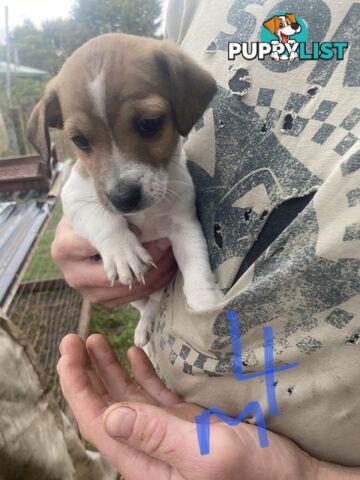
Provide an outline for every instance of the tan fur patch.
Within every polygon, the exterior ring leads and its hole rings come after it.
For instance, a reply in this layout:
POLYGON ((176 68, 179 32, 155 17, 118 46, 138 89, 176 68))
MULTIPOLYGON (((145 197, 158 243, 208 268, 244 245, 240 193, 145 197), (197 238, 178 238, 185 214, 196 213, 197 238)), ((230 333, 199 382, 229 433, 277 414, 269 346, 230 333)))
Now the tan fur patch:
MULTIPOLYGON (((48 109, 46 98, 56 98, 58 107, 56 111, 58 118, 52 120, 52 125, 63 125, 66 135, 70 137, 83 136, 89 141, 90 147, 86 152, 74 146, 75 151, 83 165, 83 171, 93 177, 99 197, 103 196, 105 181, 113 171, 112 167, 114 147, 121 157, 136 164, 147 164, 153 166, 165 166, 176 147, 180 133, 186 135, 203 112, 216 90, 216 83, 210 75, 169 42, 164 42, 153 39, 122 34, 106 34, 91 40, 77 50, 65 63, 57 76, 49 83, 44 98, 39 107, 45 118, 40 126, 35 117, 29 123, 30 139, 36 148, 40 139, 46 136, 46 113, 48 109), (141 119, 154 119, 162 117, 162 128, 154 135, 146 137, 140 133, 136 123, 141 119), (101 79, 102 85, 96 85, 97 79, 101 79), (101 103, 103 93, 105 103, 101 103)), ((47 149, 44 142, 41 149, 47 149)))
POLYGON ((273 34, 277 34, 278 31, 282 22, 280 18, 276 16, 275 16, 263 23, 264 26, 273 34))

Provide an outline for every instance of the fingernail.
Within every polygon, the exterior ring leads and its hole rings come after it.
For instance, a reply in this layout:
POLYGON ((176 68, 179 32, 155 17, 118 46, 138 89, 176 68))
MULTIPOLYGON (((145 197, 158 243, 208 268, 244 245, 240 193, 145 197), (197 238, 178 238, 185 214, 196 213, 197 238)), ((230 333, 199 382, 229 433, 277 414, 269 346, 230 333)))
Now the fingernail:
POLYGON ((136 417, 136 412, 128 407, 122 407, 112 411, 106 420, 105 427, 108 434, 113 437, 127 438, 131 436, 133 429, 136 417))
POLYGON ((167 238, 162 238, 164 239, 160 239, 157 243, 158 248, 163 251, 168 250, 166 249, 170 248, 171 244, 170 240, 167 238))

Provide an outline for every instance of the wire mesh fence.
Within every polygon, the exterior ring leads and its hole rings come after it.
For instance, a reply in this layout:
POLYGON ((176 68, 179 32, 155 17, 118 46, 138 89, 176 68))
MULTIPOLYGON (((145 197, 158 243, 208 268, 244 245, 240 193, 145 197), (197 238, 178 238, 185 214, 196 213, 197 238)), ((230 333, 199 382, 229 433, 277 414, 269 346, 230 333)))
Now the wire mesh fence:
POLYGON ((81 296, 67 285, 63 279, 60 272, 52 261, 50 251, 56 227, 62 215, 61 202, 57 200, 32 256, 27 268, 7 310, 7 314, 11 321, 17 326, 30 342, 37 354, 41 371, 41 380, 46 390, 51 391, 61 408, 65 410, 65 401, 61 393, 56 370, 56 365, 59 358, 59 345, 61 340, 66 334, 78 331, 79 321, 83 306, 83 300, 81 296))

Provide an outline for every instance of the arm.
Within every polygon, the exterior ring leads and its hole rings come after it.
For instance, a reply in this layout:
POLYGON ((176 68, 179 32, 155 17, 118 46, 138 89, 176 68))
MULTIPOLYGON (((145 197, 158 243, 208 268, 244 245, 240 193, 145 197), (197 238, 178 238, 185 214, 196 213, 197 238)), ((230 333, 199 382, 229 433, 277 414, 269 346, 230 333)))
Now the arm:
POLYGON ((284 480, 289 477, 293 480, 360 480, 360 469, 342 467, 318 461, 306 454, 285 437, 269 432, 270 448, 261 449, 258 444, 256 426, 242 423, 233 428, 218 422, 211 426, 211 454, 203 457, 199 454, 194 417, 203 410, 198 406, 181 402, 179 398, 167 389, 157 376, 150 362, 142 350, 135 348, 130 349, 128 354, 135 379, 130 380, 104 338, 98 335, 90 336, 86 344, 76 335, 68 335, 61 344, 61 357, 58 367, 63 392, 79 424, 83 437, 94 444, 103 455, 129 480, 142 480, 145 470, 149 480, 171 478, 175 480, 226 480, 249 479, 284 480), (97 374, 89 369, 94 363, 97 374))

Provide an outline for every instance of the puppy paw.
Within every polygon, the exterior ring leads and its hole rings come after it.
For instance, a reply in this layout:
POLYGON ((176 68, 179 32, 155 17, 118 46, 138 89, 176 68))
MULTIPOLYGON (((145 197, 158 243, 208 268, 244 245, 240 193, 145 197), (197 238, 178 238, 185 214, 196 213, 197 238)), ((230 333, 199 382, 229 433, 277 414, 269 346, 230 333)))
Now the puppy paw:
POLYGON ((280 57, 278 53, 277 52, 273 52, 270 56, 271 58, 277 62, 281 61, 280 60, 280 57))
POLYGON ((153 331, 154 321, 154 319, 147 317, 142 316, 138 323, 138 324, 135 330, 134 339, 134 344, 138 347, 143 348, 148 342, 153 331))
POLYGON ((204 287, 195 286, 184 288, 184 293, 189 307, 196 311, 204 311, 214 307, 221 303, 224 297, 224 295, 216 284, 215 284, 204 287))
POLYGON ((107 277, 113 284, 117 278, 121 284, 130 286, 136 281, 144 283, 144 277, 153 262, 152 258, 145 248, 141 245, 136 236, 129 232, 128 234, 120 237, 109 238, 106 243, 100 251, 107 277))

